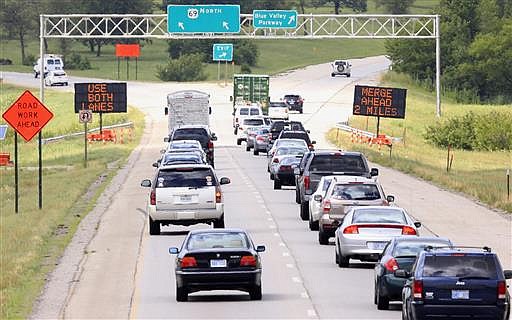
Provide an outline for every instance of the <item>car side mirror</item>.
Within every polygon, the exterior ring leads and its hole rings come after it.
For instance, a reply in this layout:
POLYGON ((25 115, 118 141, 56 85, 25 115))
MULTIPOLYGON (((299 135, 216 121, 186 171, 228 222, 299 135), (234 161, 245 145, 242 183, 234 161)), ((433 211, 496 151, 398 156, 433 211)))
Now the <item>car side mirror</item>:
POLYGON ((388 202, 394 202, 395 198, 393 195, 388 195, 386 198, 388 202))
POLYGON ((164 142, 169 142, 170 140, 168 136, 166 137, 164 137, 164 142))
POLYGON ((371 168, 370 174, 372 177, 377 176, 379 175, 379 171, 378 168, 371 168))
POLYGON ((310 142, 312 143, 310 144, 316 144, 316 141, 314 140, 310 142))
POLYGON ((212 141, 217 141, 218 138, 217 137, 215 133, 212 133, 211 138, 212 141))
POLYGON ((504 270, 503 274, 504 273, 505 280, 506 279, 512 279, 512 270, 504 270))
POLYGON ((322 195, 318 195, 318 194, 314 196, 314 200, 318 202, 321 202, 322 200, 322 195))
POLYGON ((230 102, 234 101, 233 100, 233 96, 230 96, 230 102))
POLYGON ((306 131, 309 135, 310 131, 310 130, 306 130, 306 131))
POLYGON ((179 249, 176 247, 171 247, 168 249, 170 255, 171 254, 177 254, 179 253, 179 249))
POLYGON ((142 181, 141 184, 142 187, 151 187, 151 180, 147 179, 146 179, 142 181))
POLYGON ((300 168, 296 167, 295 169, 294 167, 293 173, 294 171, 294 175, 300 175, 300 168))
POLYGON ((410 277, 410 273, 405 270, 401 269, 399 269, 394 271, 394 276, 398 278, 404 278, 406 279, 410 277))
POLYGON ((267 248, 263 245, 259 245, 256 247, 256 251, 259 252, 264 252, 266 249, 267 248))
POLYGON ((158 162, 155 162, 151 165, 154 167, 158 167, 159 166, 158 162))
POLYGON ((163 154, 167 151, 165 149, 161 149, 160 152, 160 154, 163 154))
POLYGON ((169 108, 168 107, 164 107, 164 114, 167 115, 168 115, 169 111, 169 108))
POLYGON ((232 116, 235 116, 235 112, 232 112, 232 116))
POLYGON ((420 228, 422 224, 420 223, 422 222, 417 221, 415 223, 414 221, 414 226, 415 224, 416 228, 420 228))
POLYGON ((221 185, 228 184, 231 182, 229 178, 225 177, 223 177, 220 179, 220 183, 221 185))

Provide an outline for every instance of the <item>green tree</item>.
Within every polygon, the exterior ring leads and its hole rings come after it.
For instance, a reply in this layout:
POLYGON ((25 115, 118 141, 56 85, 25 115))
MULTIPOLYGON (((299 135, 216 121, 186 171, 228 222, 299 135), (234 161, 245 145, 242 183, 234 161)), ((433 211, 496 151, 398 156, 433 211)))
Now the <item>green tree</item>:
POLYGON ((383 7, 386 12, 392 14, 404 14, 409 13, 410 6, 414 3, 415 0, 376 0, 376 6, 379 7, 383 7))
POLYGON ((356 12, 366 12, 367 10, 367 0, 314 0, 314 3, 313 3, 315 7, 327 5, 333 5, 334 7, 334 12, 335 14, 339 14, 342 8, 347 8, 352 10, 356 12))

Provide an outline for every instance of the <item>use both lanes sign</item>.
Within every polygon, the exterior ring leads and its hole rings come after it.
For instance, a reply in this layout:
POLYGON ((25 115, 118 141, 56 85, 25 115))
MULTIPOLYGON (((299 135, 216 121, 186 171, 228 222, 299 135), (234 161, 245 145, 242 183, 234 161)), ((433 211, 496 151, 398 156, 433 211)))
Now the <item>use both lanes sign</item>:
POLYGON ((42 130, 45 125, 53 118, 54 114, 28 90, 26 90, 3 114, 2 116, 8 124, 28 142, 38 133, 42 130))

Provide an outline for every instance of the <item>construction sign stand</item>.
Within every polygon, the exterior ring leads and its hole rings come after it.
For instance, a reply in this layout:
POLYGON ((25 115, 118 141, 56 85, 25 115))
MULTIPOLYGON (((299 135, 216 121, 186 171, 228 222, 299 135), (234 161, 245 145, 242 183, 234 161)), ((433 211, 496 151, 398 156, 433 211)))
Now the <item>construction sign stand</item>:
POLYGON ((115 50, 117 51, 115 53, 117 58, 118 64, 118 68, 117 72, 119 80, 120 76, 120 58, 123 57, 126 59, 126 68, 127 80, 129 80, 129 61, 130 57, 135 57, 135 63, 136 61, 135 70, 135 81, 138 77, 138 58, 140 55, 140 44, 116 44, 115 50))
POLYGON ((41 140, 42 142, 41 132, 42 128, 53 118, 53 113, 42 104, 30 91, 26 90, 4 113, 2 116, 9 125, 16 131, 15 136, 15 212, 18 213, 18 159, 17 136, 18 132, 28 143, 36 134, 39 134, 38 144, 39 148, 39 209, 42 209, 42 153, 41 140))

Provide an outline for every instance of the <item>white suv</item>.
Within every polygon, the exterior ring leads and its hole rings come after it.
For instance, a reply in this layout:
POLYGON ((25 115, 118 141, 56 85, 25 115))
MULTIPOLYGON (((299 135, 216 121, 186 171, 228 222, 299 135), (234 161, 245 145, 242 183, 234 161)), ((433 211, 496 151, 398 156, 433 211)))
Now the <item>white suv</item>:
POLYGON ((243 141, 247 141, 247 130, 250 128, 262 127, 265 126, 265 122, 263 117, 259 116, 260 117, 252 117, 244 118, 238 126, 237 129, 237 145, 241 145, 242 140, 243 141))
POLYGON ((153 181, 146 179, 141 182, 141 186, 151 188, 147 205, 147 211, 149 219, 149 235, 160 235, 160 225, 191 225, 201 223, 213 223, 213 228, 224 228, 224 206, 221 185, 231 183, 229 178, 223 177, 219 180, 211 166, 203 164, 184 164, 180 165, 161 166, 157 169, 153 181))
POLYGON ((333 70, 331 74, 332 77, 335 77, 337 75, 345 75, 348 77, 352 76, 351 75, 351 64, 349 61, 341 60, 335 60, 331 65, 333 70))
POLYGON ((237 135, 238 131, 238 127, 243 123, 243 119, 250 117, 254 117, 256 116, 263 117, 263 112, 261 107, 257 104, 253 104, 251 105, 237 105, 235 111, 232 113, 233 117, 233 122, 234 134, 237 135))

